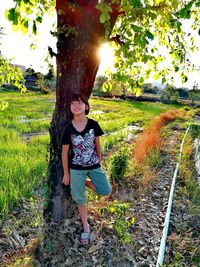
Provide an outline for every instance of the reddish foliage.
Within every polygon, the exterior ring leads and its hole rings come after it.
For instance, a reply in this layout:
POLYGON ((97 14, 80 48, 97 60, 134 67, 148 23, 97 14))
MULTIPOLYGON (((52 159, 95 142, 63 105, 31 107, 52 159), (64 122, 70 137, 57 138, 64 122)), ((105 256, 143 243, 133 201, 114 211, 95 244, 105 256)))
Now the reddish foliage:
POLYGON ((178 118, 182 117, 182 113, 179 111, 173 110, 175 111, 170 111, 160 114, 160 116, 155 118, 149 128, 146 129, 140 136, 137 142, 136 143, 133 153, 135 159, 137 163, 141 163, 152 149, 155 149, 159 147, 161 143, 161 137, 160 132, 161 128, 170 122, 178 118))

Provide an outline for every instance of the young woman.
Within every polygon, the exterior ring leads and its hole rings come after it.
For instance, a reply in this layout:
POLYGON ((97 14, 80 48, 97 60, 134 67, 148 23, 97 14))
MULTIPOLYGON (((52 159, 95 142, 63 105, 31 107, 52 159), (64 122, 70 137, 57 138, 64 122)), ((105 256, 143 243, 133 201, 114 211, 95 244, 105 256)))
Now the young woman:
POLYGON ((83 231, 81 234, 80 240, 82 245, 88 245, 90 241, 90 228, 88 222, 85 187, 87 186, 94 190, 99 195, 104 196, 111 193, 111 188, 104 172, 101 167, 101 159, 100 136, 104 133, 96 121, 86 117, 89 112, 89 106, 88 99, 81 95, 74 94, 71 99, 70 108, 72 116, 72 120, 68 123, 63 132, 61 143, 62 143, 62 162, 64 173, 62 182, 66 185, 70 185, 72 197, 78 207, 78 211, 83 225, 83 231), (90 180, 86 179, 88 176, 90 180))

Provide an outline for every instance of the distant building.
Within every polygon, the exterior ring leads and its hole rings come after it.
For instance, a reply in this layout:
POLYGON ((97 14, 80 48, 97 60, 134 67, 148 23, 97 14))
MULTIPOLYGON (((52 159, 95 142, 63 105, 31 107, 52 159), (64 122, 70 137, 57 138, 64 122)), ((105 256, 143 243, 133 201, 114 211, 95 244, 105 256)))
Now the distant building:
POLYGON ((36 81, 37 81, 36 77, 29 75, 28 74, 25 78, 25 84, 27 88, 33 87, 36 86, 36 81))

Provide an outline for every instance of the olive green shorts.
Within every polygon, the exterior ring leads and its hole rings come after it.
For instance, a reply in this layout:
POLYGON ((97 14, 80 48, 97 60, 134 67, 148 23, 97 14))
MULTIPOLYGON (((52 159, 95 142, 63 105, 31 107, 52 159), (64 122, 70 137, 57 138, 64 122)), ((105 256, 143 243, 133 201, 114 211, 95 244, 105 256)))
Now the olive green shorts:
POLYGON ((70 169, 70 185, 72 197, 75 202, 77 205, 81 205, 86 203, 86 189, 85 191, 86 183, 86 177, 89 177, 92 183, 94 184, 96 193, 99 195, 104 196, 110 194, 112 190, 105 173, 100 166, 99 168, 88 170, 80 170, 70 169))

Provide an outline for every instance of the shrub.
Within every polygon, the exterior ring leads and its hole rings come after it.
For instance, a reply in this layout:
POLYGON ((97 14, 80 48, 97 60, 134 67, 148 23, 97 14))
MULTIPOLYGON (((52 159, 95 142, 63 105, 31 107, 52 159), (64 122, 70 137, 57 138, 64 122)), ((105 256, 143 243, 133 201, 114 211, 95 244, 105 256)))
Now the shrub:
POLYGON ((113 183, 118 182, 119 184, 121 180, 122 181, 126 172, 128 168, 128 159, 130 154, 130 150, 127 144, 126 144, 122 142, 122 143, 119 144, 117 149, 115 153, 111 156, 109 164, 109 170, 110 178, 113 183))

